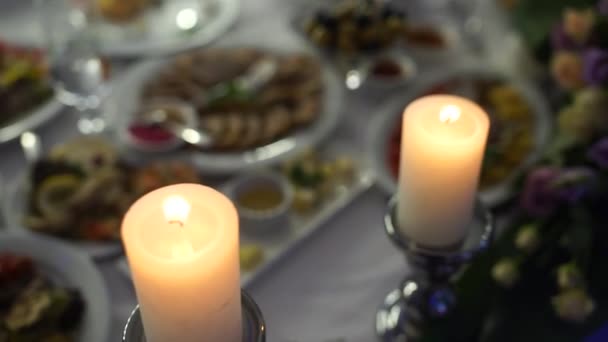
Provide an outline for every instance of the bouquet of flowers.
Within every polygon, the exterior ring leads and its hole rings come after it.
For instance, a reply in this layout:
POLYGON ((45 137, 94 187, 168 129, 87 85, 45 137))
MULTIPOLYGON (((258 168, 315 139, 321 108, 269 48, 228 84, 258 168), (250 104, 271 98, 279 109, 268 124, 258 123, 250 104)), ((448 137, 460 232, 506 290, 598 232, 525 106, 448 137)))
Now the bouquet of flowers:
MULTIPOLYGON (((473 262, 458 279, 456 285, 459 302, 454 312, 447 317, 430 322, 423 335, 423 341, 537 341, 542 339, 550 341, 580 341, 608 321, 608 0, 592 1, 576 1, 577 7, 563 6, 564 1, 551 1, 552 8, 561 3, 559 14, 546 31, 545 41, 549 48, 548 69, 556 85, 564 95, 556 115, 557 133, 541 162, 527 172, 518 184, 517 217, 491 249, 473 262)), ((538 7, 545 0, 528 0, 538 7)), ((520 5, 526 7, 526 1, 520 0, 520 5)))

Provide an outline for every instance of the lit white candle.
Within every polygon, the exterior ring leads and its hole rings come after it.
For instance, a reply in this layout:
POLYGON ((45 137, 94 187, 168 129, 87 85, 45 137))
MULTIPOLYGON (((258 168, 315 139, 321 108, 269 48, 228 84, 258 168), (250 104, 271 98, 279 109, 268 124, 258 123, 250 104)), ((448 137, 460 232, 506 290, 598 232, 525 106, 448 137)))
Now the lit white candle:
POLYGON ((128 211, 122 224, 122 235, 139 303, 145 331, 148 342, 215 342, 220 341, 241 342, 241 308, 240 295, 238 216, 232 202, 214 189, 194 184, 180 184, 159 189, 140 198, 128 211))
POLYGON ((451 95, 434 95, 421 98, 411 103, 405 110, 403 115, 400 170, 398 196, 398 219, 400 231, 417 243, 432 247, 446 247, 460 242, 466 234, 466 228, 470 224, 489 127, 489 118, 482 108, 470 100, 451 95))

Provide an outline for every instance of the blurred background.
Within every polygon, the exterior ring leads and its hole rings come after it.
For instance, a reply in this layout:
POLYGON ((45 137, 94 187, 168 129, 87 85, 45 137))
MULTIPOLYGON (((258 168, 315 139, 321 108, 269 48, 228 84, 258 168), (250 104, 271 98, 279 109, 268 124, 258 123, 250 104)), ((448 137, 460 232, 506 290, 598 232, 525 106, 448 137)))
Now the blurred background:
POLYGON ((125 323, 137 301, 121 239, 121 219, 135 200, 153 190, 177 183, 199 183, 215 188, 236 203, 240 222, 240 282, 259 304, 266 320, 269 342, 367 342, 376 340, 375 314, 384 297, 411 269, 384 233, 383 220, 388 199, 397 192, 402 136, 401 114, 410 102, 425 95, 450 94, 472 99, 489 115, 491 126, 479 178, 478 197, 495 214, 500 232, 491 247, 455 278, 457 303, 453 314, 432 320, 421 332, 421 341, 530 341, 548 337, 553 341, 606 341, 608 279, 602 267, 607 259, 605 216, 608 116, 608 2, 591 0, 341 0, 326 1, 268 0, 0 0, 0 342, 63 341, 103 342, 120 341, 125 323))

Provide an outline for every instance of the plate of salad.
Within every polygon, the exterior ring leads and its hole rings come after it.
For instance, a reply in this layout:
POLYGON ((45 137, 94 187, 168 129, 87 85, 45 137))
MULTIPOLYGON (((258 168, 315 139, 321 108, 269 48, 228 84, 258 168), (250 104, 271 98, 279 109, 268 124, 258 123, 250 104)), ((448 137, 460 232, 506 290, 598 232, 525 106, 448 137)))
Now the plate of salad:
POLYGON ((40 50, 17 47, 0 42, 0 107, 2 111, 0 115, 0 143, 16 138, 23 132, 34 128, 42 124, 59 112, 61 104, 55 100, 49 78, 48 69, 40 50))
POLYGON ((90 342, 107 342, 110 328, 110 310, 108 293, 100 274, 88 257, 67 245, 44 237, 24 236, 2 233, 0 237, 0 341, 17 342, 50 341, 65 342, 85 341, 90 342))

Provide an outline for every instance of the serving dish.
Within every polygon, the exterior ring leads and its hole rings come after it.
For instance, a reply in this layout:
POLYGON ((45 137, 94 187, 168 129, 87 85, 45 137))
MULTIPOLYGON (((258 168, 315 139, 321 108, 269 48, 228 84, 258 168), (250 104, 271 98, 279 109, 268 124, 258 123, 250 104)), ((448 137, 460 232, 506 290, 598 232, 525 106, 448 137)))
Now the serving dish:
POLYGON ((107 119, 120 135, 129 127, 146 101, 159 97, 176 97, 197 107, 202 127, 214 137, 216 143, 209 149, 184 149, 173 153, 168 157, 191 160, 202 173, 225 174, 240 172, 246 169, 271 165, 297 154, 307 147, 316 144, 329 135, 339 122, 343 88, 335 74, 306 51, 287 51, 276 48, 223 47, 186 53, 169 60, 156 60, 144 62, 136 66, 117 84, 112 96, 108 100, 109 111, 107 119), (246 99, 241 99, 242 92, 233 87, 234 79, 243 74, 254 61, 266 57, 279 59, 277 74, 259 92, 247 95, 246 99), (229 87, 230 101, 243 101, 232 107, 224 107, 220 100, 219 108, 209 105, 203 95, 215 92, 216 87, 229 87), (197 61, 212 60, 214 65, 227 59, 233 60, 215 69, 206 68, 197 61), (279 86, 289 75, 295 75, 290 87, 279 86), (263 106, 251 113, 248 108, 257 106, 263 106), (300 67, 312 71, 303 73, 300 67))
POLYGON ((54 96, 49 80, 47 67, 43 59, 41 51, 12 45, 0 41, 0 107, 3 111, 0 115, 0 143, 14 139, 24 132, 32 129, 42 124, 59 112, 61 106, 54 96))
POLYGON ((46 236, 71 243, 85 253, 98 260, 122 254, 122 246, 120 242, 120 227, 123 215, 132 203, 143 194, 166 185, 185 182, 199 182, 200 178, 195 168, 183 162, 166 162, 160 161, 137 164, 127 161, 111 143, 101 137, 79 137, 54 147, 49 152, 26 171, 26 175, 10 186, 3 210, 9 229, 18 234, 30 236, 46 236))
MULTIPOLYGON (((103 278, 88 257, 67 245, 45 237, 21 236, 5 233, 0 233, 0 255, 8 253, 29 258, 38 273, 52 283, 55 288, 66 287, 78 292, 84 306, 82 313, 73 312, 71 319, 79 319, 80 323, 75 332, 74 341, 107 342, 109 336, 111 311, 109 306, 110 300, 103 278)), ((38 295, 38 311, 43 306, 38 295)), ((50 302, 55 303, 56 299, 50 302)), ((31 327, 27 329, 37 329, 31 327)))
MULTIPOLYGON (((114 57, 130 58, 144 56, 148 57, 165 55, 206 45, 214 40, 230 28, 238 16, 240 5, 239 0, 172 0, 168 1, 143 1, 150 4, 140 14, 124 20, 113 20, 107 16, 103 17, 97 29, 103 54, 114 57)), ((0 11, 0 30, 3 34, 4 39, 19 44, 37 47, 44 47, 46 43, 40 31, 40 27, 30 23, 37 23, 39 14, 30 1, 21 1, 9 11, 0 11)), ((108 1, 96 0, 102 7, 104 2, 109 6, 124 6, 133 1, 143 2, 139 0, 114 0, 108 1)), ((51 13, 45 13, 45 15, 58 15, 51 13)))
POLYGON ((409 103, 419 97, 436 93, 448 93, 471 98, 481 104, 491 117, 491 129, 480 182, 480 196, 484 203, 493 206, 500 204, 512 195, 511 185, 526 168, 540 158, 552 132, 552 117, 546 100, 536 87, 525 81, 513 78, 489 68, 467 64, 435 72, 412 88, 405 97, 392 99, 376 113, 368 132, 368 159, 380 187, 391 195, 396 192, 400 147, 401 117, 404 109, 409 103))
MULTIPOLYGON (((335 142, 319 150, 305 152, 279 166, 273 168, 265 173, 271 172, 274 177, 280 177, 291 184, 294 197, 291 208, 287 213, 285 223, 262 230, 257 226, 244 227, 247 222, 241 222, 241 281, 243 288, 248 286, 279 262, 288 257, 290 251, 302 244, 317 232, 335 215, 346 208, 352 201, 372 186, 373 178, 363 163, 357 162, 356 155, 352 147, 341 142, 335 142), (302 174, 300 170, 295 172, 297 177, 292 176, 295 165, 299 170, 301 165, 309 164, 311 158, 320 163, 302 174), (337 168, 328 172, 323 165, 337 168), (318 178, 319 172, 323 172, 325 176, 318 178)), ((231 195, 235 182, 241 181, 238 177, 219 186, 227 195, 231 195)), ((117 266, 126 276, 130 277, 128 265, 124 258, 117 261, 117 266)))

